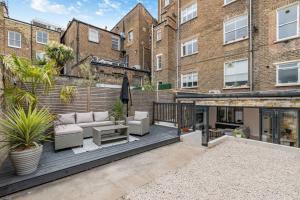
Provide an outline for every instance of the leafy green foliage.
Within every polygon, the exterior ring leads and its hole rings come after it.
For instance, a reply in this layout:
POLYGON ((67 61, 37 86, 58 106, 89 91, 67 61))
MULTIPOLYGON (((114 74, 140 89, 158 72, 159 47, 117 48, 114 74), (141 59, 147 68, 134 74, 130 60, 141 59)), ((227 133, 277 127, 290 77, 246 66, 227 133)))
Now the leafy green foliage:
POLYGON ((77 94, 77 87, 75 86, 63 86, 60 92, 60 99, 63 103, 68 104, 72 103, 74 99, 77 94))
POLYGON ((53 116, 49 114, 48 110, 45 108, 40 109, 34 108, 29 107, 27 112, 21 107, 16 107, 18 108, 9 109, 7 113, 0 119, 0 133, 4 135, 4 140, 0 141, 4 143, 2 147, 9 146, 9 150, 22 150, 26 149, 31 148, 41 142, 50 140, 50 136, 43 133, 52 126, 53 116))
POLYGON ((51 61, 48 62, 44 65, 36 65, 32 64, 29 60, 23 58, 19 58, 14 55, 8 55, 3 58, 4 68, 5 66, 4 77, 5 77, 4 100, 5 104, 9 107, 16 107, 24 104, 31 105, 35 106, 38 100, 37 97, 37 90, 39 87, 42 88, 44 93, 47 94, 50 89, 54 86, 54 80, 58 72, 55 66, 55 62, 51 61))
POLYGON ((59 70, 61 70, 67 62, 72 60, 73 59, 74 59, 73 49, 57 42, 50 42, 46 47, 45 49, 47 58, 54 61, 59 70))
POLYGON ((245 134, 244 133, 241 129, 235 129, 232 133, 234 137, 237 137, 246 138, 245 134))
POLYGON ((114 120, 120 121, 118 120, 123 120, 124 118, 124 105, 120 99, 117 99, 114 105, 114 107, 113 111, 111 115, 116 119, 114 120))

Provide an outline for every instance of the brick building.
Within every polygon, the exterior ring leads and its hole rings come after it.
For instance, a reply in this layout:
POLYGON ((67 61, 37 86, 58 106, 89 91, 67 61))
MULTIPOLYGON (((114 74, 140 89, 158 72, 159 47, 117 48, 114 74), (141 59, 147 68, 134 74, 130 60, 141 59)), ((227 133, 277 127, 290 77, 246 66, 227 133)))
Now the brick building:
POLYGON ((11 54, 15 54, 18 56, 33 60, 37 58, 42 58, 44 55, 44 47, 48 42, 53 41, 60 42, 61 29, 55 26, 40 22, 36 21, 32 21, 32 23, 28 23, 24 22, 14 19, 10 18, 8 14, 8 10, 4 2, 0 2, 0 54, 4 55, 11 54))
POLYGON ((75 19, 70 22, 66 30, 62 36, 62 42, 74 49, 75 55, 75 60, 66 66, 66 74, 80 76, 81 72, 79 66, 84 63, 91 65, 101 82, 107 84, 120 84, 122 80, 121 78, 126 70, 127 73, 132 86, 141 86, 143 82, 150 80, 151 60, 151 33, 152 25, 156 23, 156 21, 142 4, 138 3, 128 14, 123 17, 111 31, 97 27, 75 19))
POLYGON ((254 0, 158 0, 158 25, 154 27, 153 54, 153 81, 158 84, 170 83, 179 91, 178 100, 185 101, 195 101, 197 105, 197 119, 199 127, 204 127, 207 132, 209 128, 230 129, 242 126, 250 129, 251 137, 265 141, 299 147, 300 142, 299 129, 300 108, 299 91, 300 76, 299 1, 295 0, 262 1, 254 0))

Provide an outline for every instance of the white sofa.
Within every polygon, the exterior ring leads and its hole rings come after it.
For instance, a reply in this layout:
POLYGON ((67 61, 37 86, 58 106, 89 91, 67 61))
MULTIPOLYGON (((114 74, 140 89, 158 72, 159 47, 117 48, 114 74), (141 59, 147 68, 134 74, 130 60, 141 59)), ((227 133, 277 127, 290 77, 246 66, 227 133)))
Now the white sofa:
POLYGON ((93 137, 93 127, 97 127, 113 125, 115 124, 114 118, 109 116, 109 114, 106 110, 106 112, 97 112, 75 113, 59 114, 58 119, 55 123, 54 127, 55 143, 55 150, 79 146, 83 145, 83 138, 93 137))

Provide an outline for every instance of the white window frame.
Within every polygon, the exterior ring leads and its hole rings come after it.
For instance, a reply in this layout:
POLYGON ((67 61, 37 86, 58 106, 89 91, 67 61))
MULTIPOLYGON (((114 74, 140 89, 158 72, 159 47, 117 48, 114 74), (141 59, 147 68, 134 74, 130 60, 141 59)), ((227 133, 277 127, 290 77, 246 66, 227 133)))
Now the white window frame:
POLYGON ((40 59, 39 58, 38 56, 41 55, 43 55, 44 58, 44 60, 46 55, 45 52, 36 52, 36 60, 40 59))
POLYGON ((170 4, 170 0, 164 0, 164 7, 168 6, 170 4))
POLYGON ((181 43, 181 57, 183 57, 193 55, 198 53, 199 49, 198 44, 198 39, 196 38, 194 38, 192 39, 181 43), (186 49, 187 49, 188 44, 189 45, 192 45, 192 53, 188 54, 187 51, 187 50, 186 50, 186 54, 184 55, 183 49, 186 45, 186 49), (194 45, 192 44, 196 43, 197 48, 195 51, 194 46, 194 45))
POLYGON ((237 0, 224 0, 224 5, 228 5, 236 1, 237 0), (229 2, 228 3, 228 1, 229 1, 229 2))
POLYGON ((191 72, 189 73, 181 74, 181 88, 198 88, 199 84, 199 79, 198 72, 191 72), (184 86, 184 78, 189 78, 187 77, 192 76, 192 86, 188 86, 188 82, 186 82, 187 86, 184 86), (194 85, 194 82, 197 82, 197 85, 194 85))
POLYGON ((181 15, 180 13, 181 20, 180 18, 181 24, 183 24, 197 17, 198 15, 198 6, 197 2, 198 1, 194 2, 193 3, 186 6, 181 9, 181 15), (187 17, 191 14, 194 15, 194 11, 196 13, 195 16, 193 16, 190 18, 187 17), (195 6, 195 10, 193 10, 193 6, 195 6), (186 20, 183 19, 186 18, 186 20))
MULTIPOLYGON (((242 88, 246 86, 226 86, 226 78, 225 80, 226 72, 226 68, 227 64, 232 63, 240 62, 243 61, 247 61, 247 86, 245 87, 248 87, 249 81, 249 62, 248 58, 244 58, 244 59, 235 60, 226 62, 224 62, 223 79, 224 79, 223 82, 224 89, 225 88, 242 88)), ((240 74, 242 74, 241 72, 240 74)))
POLYGON ((49 39, 49 35, 48 32, 44 31, 36 31, 36 42, 40 44, 45 44, 43 45, 48 44, 49 39), (42 33, 42 41, 38 41, 38 34, 39 32, 42 33), (45 42, 43 42, 44 38, 44 34, 46 34, 47 41, 45 42))
POLYGON ((112 36, 112 49, 115 50, 120 51, 120 38, 116 36, 112 36), (113 41, 114 39, 118 40, 118 47, 116 50, 113 46, 113 41))
MULTIPOLYGON (((273 64, 276 66, 276 86, 287 86, 300 85, 300 60, 292 60, 294 61, 289 61, 277 63, 273 64), (287 69, 295 68, 299 67, 298 68, 298 82, 292 83, 279 83, 279 73, 280 65, 289 64, 291 63, 297 63, 297 67, 290 67, 287 69)), ((288 68, 284 68, 286 69, 288 68)))
POLYGON ((238 16, 224 21, 223 24, 223 41, 224 45, 234 43, 240 41, 245 40, 249 38, 249 23, 248 14, 245 14, 238 16), (247 36, 242 38, 240 38, 226 42, 226 34, 230 32, 235 32, 236 35, 236 31, 244 28, 247 27, 247 36), (243 18, 247 18, 247 26, 243 26, 243 27, 237 29, 236 27, 234 30, 226 32, 225 29, 226 25, 235 21, 236 24, 236 21, 243 19, 243 18))
POLYGON ((161 29, 157 29, 156 34, 156 39, 157 43, 159 41, 161 41, 162 37, 162 33, 161 29))
POLYGON ((132 30, 128 32, 128 42, 132 42, 134 38, 133 30, 132 30))
MULTIPOLYGON (((276 10, 276 41, 282 41, 291 39, 299 37, 299 16, 300 18, 299 13, 300 11, 299 6, 299 2, 295 2, 297 3, 294 3, 281 7, 276 10), (297 5, 297 31, 296 35, 284 38, 279 38, 279 11, 295 5, 297 5)), ((289 24, 295 22, 294 20, 293 22, 286 23, 289 24)), ((286 25, 285 23, 284 25, 286 25)))
POLYGON ((99 43, 100 39, 99 38, 99 31, 95 29, 91 28, 89 28, 88 33, 88 40, 91 42, 99 43), (94 39, 96 38, 96 36, 91 34, 97 34, 97 38, 98 39, 94 39), (94 36, 95 38, 93 38, 94 36))
POLYGON ((156 57, 156 71, 158 71, 162 70, 162 60, 163 54, 157 54, 156 57), (160 59, 160 65, 159 62, 159 57, 160 59))
POLYGON ((14 48, 21 48, 22 44, 22 34, 20 32, 12 31, 8 31, 8 46, 14 48), (10 33, 14 33, 14 41, 16 41, 16 35, 17 33, 20 37, 20 46, 18 46, 10 44, 10 33))

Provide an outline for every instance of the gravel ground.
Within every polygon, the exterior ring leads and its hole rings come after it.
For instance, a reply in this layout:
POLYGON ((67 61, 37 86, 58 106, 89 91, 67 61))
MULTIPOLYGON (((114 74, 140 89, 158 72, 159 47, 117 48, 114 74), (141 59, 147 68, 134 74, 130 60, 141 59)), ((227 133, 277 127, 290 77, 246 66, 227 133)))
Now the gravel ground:
POLYGON ((300 152, 288 152, 236 141, 227 141, 219 145, 194 158, 191 162, 184 167, 168 173, 152 182, 137 189, 122 198, 128 200, 171 200, 178 199, 183 200, 206 199, 243 199, 241 200, 256 199, 271 200, 282 199, 286 200, 293 199, 300 199, 300 152))

